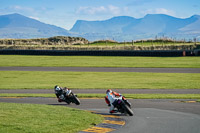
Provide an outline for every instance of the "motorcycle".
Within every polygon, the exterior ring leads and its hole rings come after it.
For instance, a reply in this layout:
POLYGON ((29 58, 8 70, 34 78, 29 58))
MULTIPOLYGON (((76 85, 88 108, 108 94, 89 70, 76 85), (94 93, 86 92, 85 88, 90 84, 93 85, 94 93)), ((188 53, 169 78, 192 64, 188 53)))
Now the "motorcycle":
POLYGON ((76 94, 75 94, 70 90, 66 91, 61 91, 63 92, 60 96, 59 94, 59 99, 60 99, 68 104, 73 103, 77 104, 75 105, 80 105, 80 101, 77 96, 76 94))
POLYGON ((135 115, 134 114, 131 108, 131 107, 130 103, 126 100, 124 100, 121 98, 117 100, 116 101, 114 104, 115 108, 117 108, 118 112, 126 114, 129 114, 131 116, 135 115))

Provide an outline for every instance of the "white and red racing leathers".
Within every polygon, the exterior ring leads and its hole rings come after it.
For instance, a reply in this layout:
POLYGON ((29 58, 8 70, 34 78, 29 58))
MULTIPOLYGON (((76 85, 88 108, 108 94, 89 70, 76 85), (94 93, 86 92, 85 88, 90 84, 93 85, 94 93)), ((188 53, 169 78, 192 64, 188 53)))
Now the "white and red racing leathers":
POLYGON ((113 109, 115 108, 113 104, 116 100, 121 99, 122 99, 122 95, 119 93, 117 93, 113 91, 109 92, 108 92, 106 97, 105 98, 106 103, 109 105, 110 105, 109 111, 110 113, 114 113, 117 112, 113 109))

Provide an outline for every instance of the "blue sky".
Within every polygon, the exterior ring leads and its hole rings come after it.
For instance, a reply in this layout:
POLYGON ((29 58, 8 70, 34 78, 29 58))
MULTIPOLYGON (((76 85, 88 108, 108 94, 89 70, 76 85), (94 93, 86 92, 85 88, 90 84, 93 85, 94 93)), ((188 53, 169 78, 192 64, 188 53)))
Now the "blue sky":
POLYGON ((39 20, 39 21, 65 28, 65 29, 70 30, 77 20, 103 20, 111 18, 115 16, 131 16, 137 18, 143 17, 147 14, 165 14, 181 18, 186 18, 196 14, 200 16, 200 0, 0 0, 0 15, 10 14, 13 13, 17 13, 39 20))

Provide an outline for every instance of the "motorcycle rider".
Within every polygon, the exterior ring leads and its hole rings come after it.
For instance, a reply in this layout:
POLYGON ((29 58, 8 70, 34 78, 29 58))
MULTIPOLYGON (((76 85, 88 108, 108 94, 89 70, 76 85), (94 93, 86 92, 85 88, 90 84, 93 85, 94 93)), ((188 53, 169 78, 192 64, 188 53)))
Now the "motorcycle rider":
POLYGON ((66 99, 71 92, 71 90, 66 87, 62 88, 57 85, 54 87, 55 93, 56 97, 57 95, 58 101, 58 102, 62 102, 65 96, 66 96, 66 99))
POLYGON ((106 95, 105 100, 108 105, 109 106, 110 106, 109 112, 112 113, 117 113, 117 110, 114 110, 115 106, 116 106, 117 102, 118 99, 122 99, 129 107, 131 107, 131 103, 130 103, 126 100, 124 96, 121 95, 121 94, 111 90, 112 89, 108 89, 106 92, 107 97, 106 95))

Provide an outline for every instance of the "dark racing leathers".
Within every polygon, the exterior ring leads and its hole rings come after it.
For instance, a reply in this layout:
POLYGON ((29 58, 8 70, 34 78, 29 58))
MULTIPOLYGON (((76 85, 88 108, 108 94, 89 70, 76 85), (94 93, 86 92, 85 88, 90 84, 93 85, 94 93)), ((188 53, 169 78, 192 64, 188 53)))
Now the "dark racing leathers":
POLYGON ((67 98, 69 94, 70 92, 71 94, 71 90, 69 89, 64 89, 60 88, 62 89, 58 91, 55 91, 55 94, 58 99, 58 103, 59 102, 65 101, 63 100, 65 96, 66 99, 67 98))

